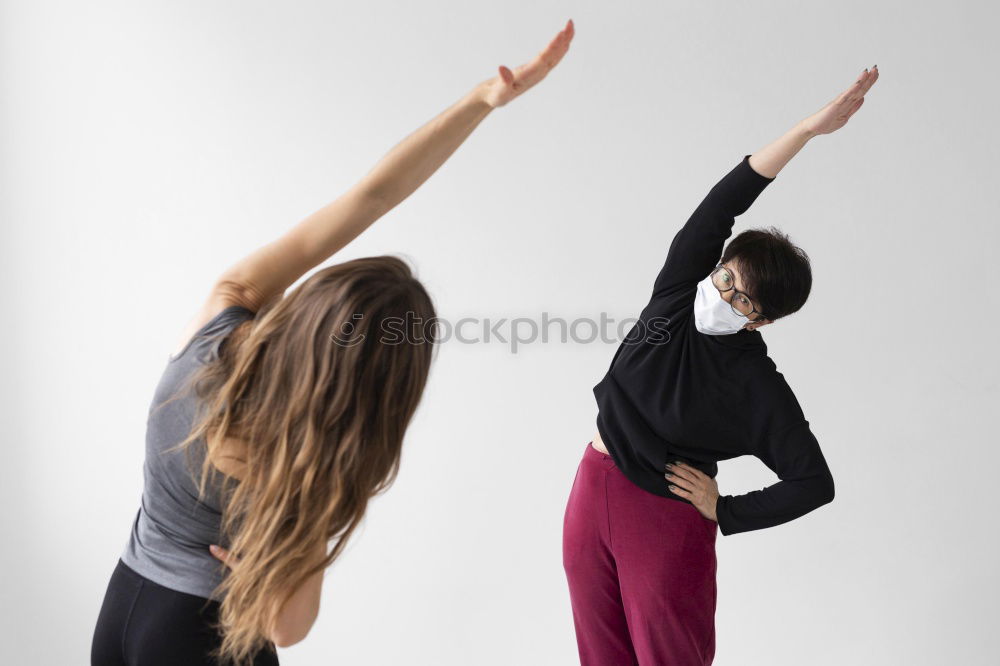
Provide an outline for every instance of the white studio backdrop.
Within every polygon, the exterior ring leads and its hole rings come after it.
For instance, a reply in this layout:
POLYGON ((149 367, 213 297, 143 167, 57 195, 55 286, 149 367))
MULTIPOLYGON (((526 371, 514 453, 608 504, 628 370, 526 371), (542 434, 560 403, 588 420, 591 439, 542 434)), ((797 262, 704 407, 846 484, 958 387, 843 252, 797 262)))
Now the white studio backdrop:
MULTIPOLYGON (((777 224, 812 256, 816 285, 804 311, 762 331, 772 356, 795 391, 836 477, 836 501, 783 527, 719 538, 718 665, 995 663, 998 641, 997 432, 997 170, 996 7, 986 2, 711 2, 155 2, 4 2, 0 6, 0 183, 3 371, 0 375, 3 443, 0 626, 5 664, 85 664, 102 596, 139 504, 146 409, 169 352, 220 271, 346 190, 399 141, 497 70, 527 62, 573 17, 577 33, 569 52, 548 80, 489 116, 437 174, 330 262, 383 253, 403 254, 415 264, 444 318, 632 317, 644 304, 673 235, 713 184, 738 162, 826 103, 875 62, 882 77, 844 130, 814 139, 778 176, 734 229, 777 224)), ((579 663, 561 557, 562 516, 577 464, 596 426, 592 387, 605 372, 616 345, 570 342, 443 344, 405 446, 399 481, 373 503, 362 530, 326 576, 320 617, 307 640, 280 653, 282 664, 568 666, 579 663)), ((727 495, 761 488, 777 480, 762 463, 745 457, 720 464, 719 486, 727 495)))

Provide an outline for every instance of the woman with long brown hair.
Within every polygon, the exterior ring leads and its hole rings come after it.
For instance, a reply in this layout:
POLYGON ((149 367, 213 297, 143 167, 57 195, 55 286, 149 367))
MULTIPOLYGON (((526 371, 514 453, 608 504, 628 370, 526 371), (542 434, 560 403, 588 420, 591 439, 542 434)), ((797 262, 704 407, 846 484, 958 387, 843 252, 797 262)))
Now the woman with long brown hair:
POLYGON ((434 306, 425 289, 401 260, 387 256, 357 259, 318 270, 285 296, 285 290, 407 197, 443 163, 487 115, 541 81, 566 53, 574 33, 572 21, 529 63, 479 83, 460 100, 398 144, 366 176, 337 199, 223 272, 186 330, 159 383, 148 415, 142 501, 126 546, 111 577, 93 636, 92 665, 277 664, 276 646, 289 646, 305 638, 318 614, 323 572, 339 555, 364 516, 369 499, 390 486, 398 471, 403 435, 422 395, 432 358, 434 306))

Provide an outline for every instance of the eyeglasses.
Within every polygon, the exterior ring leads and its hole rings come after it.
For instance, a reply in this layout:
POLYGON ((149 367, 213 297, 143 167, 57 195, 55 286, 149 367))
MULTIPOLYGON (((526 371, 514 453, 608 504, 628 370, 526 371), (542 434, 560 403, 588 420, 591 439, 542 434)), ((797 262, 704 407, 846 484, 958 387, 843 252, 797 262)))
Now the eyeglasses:
POLYGON ((734 294, 730 304, 733 311, 738 315, 749 318, 751 314, 757 313, 757 318, 749 320, 754 321, 762 320, 766 318, 760 311, 756 310, 748 296, 742 292, 735 290, 735 280, 730 271, 721 264, 718 264, 711 274, 712 284, 721 292, 733 290, 734 294))

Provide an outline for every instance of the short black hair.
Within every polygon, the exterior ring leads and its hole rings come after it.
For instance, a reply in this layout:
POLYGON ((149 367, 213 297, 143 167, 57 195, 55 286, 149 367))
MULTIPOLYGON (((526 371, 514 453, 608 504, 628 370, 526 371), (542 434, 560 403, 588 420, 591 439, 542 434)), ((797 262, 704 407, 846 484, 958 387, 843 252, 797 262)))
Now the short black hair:
POLYGON ((749 229, 736 236, 727 244, 720 263, 737 260, 744 289, 749 296, 756 301, 767 319, 773 321, 798 311, 805 303, 811 290, 812 280, 810 261, 806 252, 791 242, 788 236, 775 227, 749 229))

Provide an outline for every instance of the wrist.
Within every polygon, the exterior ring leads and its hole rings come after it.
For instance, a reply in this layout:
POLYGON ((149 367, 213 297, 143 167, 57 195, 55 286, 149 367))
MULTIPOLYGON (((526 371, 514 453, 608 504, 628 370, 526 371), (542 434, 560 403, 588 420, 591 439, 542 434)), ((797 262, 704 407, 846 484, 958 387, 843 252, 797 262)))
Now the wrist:
POLYGON ((484 117, 486 115, 495 108, 489 101, 488 91, 493 83, 494 79, 489 79, 477 84, 467 96, 467 100, 469 104, 481 112, 484 117))
POLYGON ((481 117, 487 116, 492 110, 504 105, 502 104, 497 104, 497 95, 496 90, 499 77, 495 76, 479 83, 468 95, 469 102, 481 113, 481 117))
POLYGON ((805 120, 801 121, 793 128, 793 132, 797 135, 806 140, 811 139, 819 134, 811 128, 805 120))

